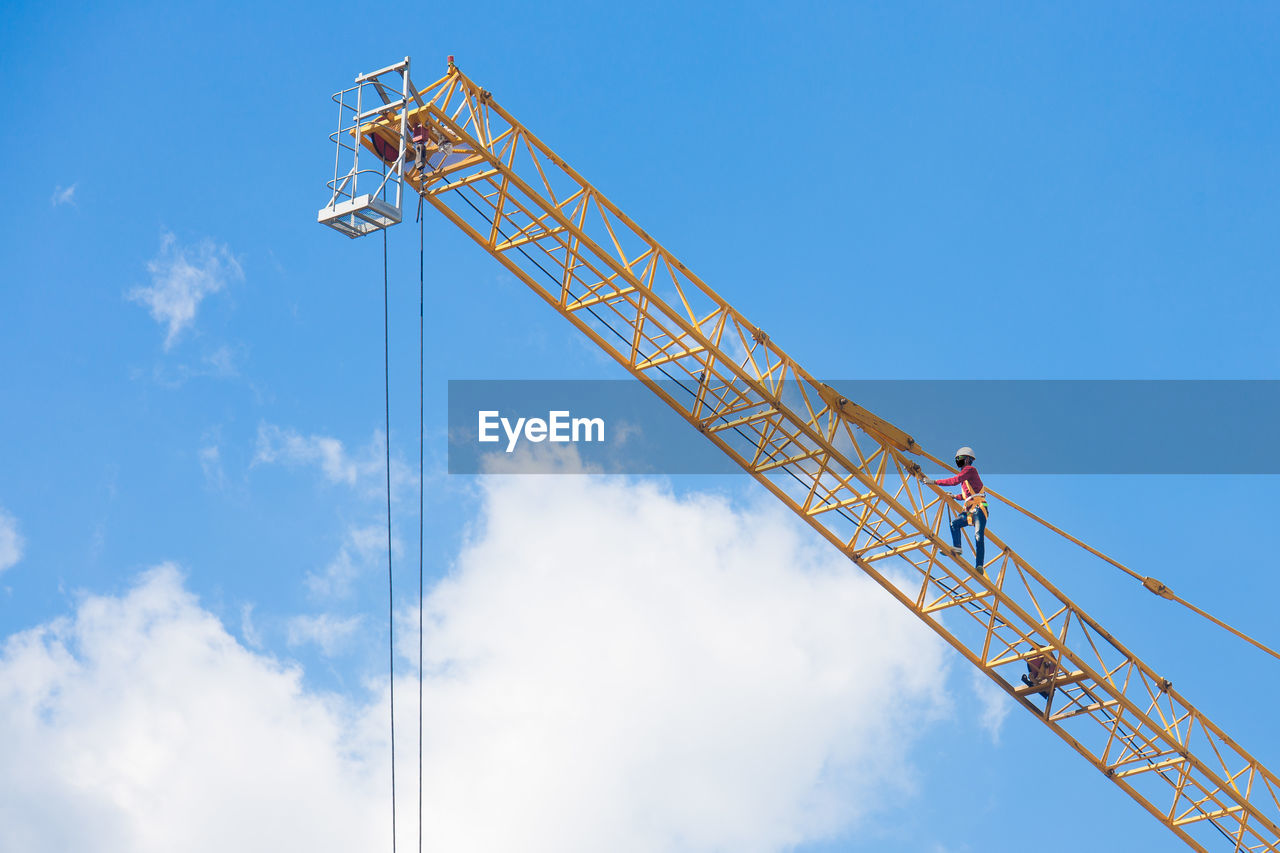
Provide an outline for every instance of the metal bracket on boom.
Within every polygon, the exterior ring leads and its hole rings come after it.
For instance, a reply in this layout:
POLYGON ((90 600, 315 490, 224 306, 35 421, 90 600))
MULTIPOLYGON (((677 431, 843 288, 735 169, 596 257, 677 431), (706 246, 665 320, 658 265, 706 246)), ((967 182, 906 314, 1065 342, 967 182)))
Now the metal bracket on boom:
POLYGON ((824 402, 845 419, 850 421, 881 442, 889 444, 905 452, 920 453, 920 448, 912 437, 902 430, 842 396, 832 387, 823 383, 818 383, 818 390, 824 402))
POLYGON ((407 56, 402 62, 356 77, 354 85, 332 95, 338 107, 338 129, 328 137, 335 145, 334 178, 326 184, 331 192, 330 202, 318 212, 318 221, 353 238, 381 230, 402 221, 403 181, 408 144, 407 107, 413 101, 423 104, 410 78, 410 60, 407 56), (363 148, 366 160, 363 169, 359 158, 363 148))
POLYGON ((1142 582, 1144 587, 1154 594, 1163 598, 1172 600, 1174 596, 1173 592, 1163 582, 1151 577, 1145 577, 1142 582))

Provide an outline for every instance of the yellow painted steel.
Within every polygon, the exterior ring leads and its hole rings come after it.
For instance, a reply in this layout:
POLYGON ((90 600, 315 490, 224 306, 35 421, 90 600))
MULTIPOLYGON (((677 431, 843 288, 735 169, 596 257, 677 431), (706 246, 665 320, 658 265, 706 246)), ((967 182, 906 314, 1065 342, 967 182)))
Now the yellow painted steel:
MULTIPOLYGON (((1046 726, 1196 851, 1280 851, 1280 780, 995 534, 986 534, 993 557, 982 575, 952 550, 942 527, 954 502, 936 487, 921 485, 915 454, 923 452, 909 435, 816 381, 760 329, 739 313, 451 64, 444 76, 421 91, 409 123, 426 123, 436 140, 453 146, 448 157, 433 143, 428 167, 407 177, 427 201, 702 433, 1046 726), (1031 664, 1044 680, 1021 683, 1031 664)), ((369 127, 398 128, 398 115, 369 127)))

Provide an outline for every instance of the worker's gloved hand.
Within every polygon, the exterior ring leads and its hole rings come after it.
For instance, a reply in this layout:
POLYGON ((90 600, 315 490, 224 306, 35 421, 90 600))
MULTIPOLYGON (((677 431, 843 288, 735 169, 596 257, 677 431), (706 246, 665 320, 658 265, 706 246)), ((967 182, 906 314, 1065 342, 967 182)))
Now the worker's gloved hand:
POLYGON ((934 485, 937 483, 934 479, 926 477, 922 477, 921 482, 925 485, 934 485))

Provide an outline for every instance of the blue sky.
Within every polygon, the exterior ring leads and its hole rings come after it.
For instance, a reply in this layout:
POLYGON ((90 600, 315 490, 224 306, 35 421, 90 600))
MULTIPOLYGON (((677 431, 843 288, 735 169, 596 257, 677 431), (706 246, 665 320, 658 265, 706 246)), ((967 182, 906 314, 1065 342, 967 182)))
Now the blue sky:
MULTIPOLYGON (((385 9, 322 3, 269 6, 24 4, 6 9, 0 75, 20 117, 0 136, 10 202, 0 213, 0 400, 0 519, 19 537, 1 540, 0 635, 29 637, 62 619, 91 639, 87 602, 140 608, 146 590, 181 624, 220 624, 244 665, 296 673, 299 699, 376 710, 385 683, 386 582, 382 534, 383 371, 380 239, 349 241, 314 224, 332 167, 330 94, 360 73, 411 55, 423 84, 454 54, 460 67, 815 375, 857 378, 1275 378, 1277 291, 1279 15, 1263 6, 1096 4, 1065 10, 977 4, 509 4, 385 9), (176 326, 149 311, 147 291, 178 280, 202 296, 176 326)), ((985 698, 959 659, 939 653, 921 685, 887 663, 867 678, 918 717, 896 751, 870 757, 840 738, 875 730, 874 710, 832 726, 828 748, 854 756, 893 793, 865 814, 800 807, 775 819, 802 828, 762 850, 1023 850, 1030 807, 1101 828, 1100 849, 1176 849, 1176 839, 1023 713, 984 727, 985 698)), ((486 597, 484 556, 506 561, 510 585, 571 616, 558 573, 531 587, 512 548, 524 486, 489 486, 444 474, 445 381, 460 378, 619 378, 621 372, 441 217, 426 220, 426 574, 450 652, 467 659, 476 624, 502 637, 511 614, 486 597)), ((1270 640, 1274 477, 1020 477, 990 484, 1209 610, 1270 640)), ((1005 519, 992 519, 1026 555, 1242 743, 1271 765, 1269 660, 1005 519)), ((416 601, 417 235, 404 225, 389 233, 398 610, 408 618, 416 601)), ((744 524, 770 516, 759 489, 737 477, 600 486, 602 500, 649 494, 654 512, 744 524)), ((674 822, 669 850, 729 848, 712 808, 703 822, 674 822)), ((385 817, 372 793, 368 813, 343 815, 353 839, 377 838, 385 817)), ((340 780, 314 796, 342 801, 360 775, 338 761, 310 772, 340 780)), ((591 486, 547 486, 551 507, 572 507, 591 486)), ((868 796, 854 778, 821 778, 821 794, 868 796)), ((964 430, 966 411, 938 409, 960 443, 983 444, 964 430)), ((759 597, 800 578, 760 571, 759 597)), ((1078 849, 1077 839, 1037 837, 1040 851, 1078 849)), ((178 658, 192 685, 223 683, 178 658)), ((541 543, 582 554, 583 542, 568 534, 541 543)), ((52 802, 82 803, 49 777, 52 802)), ((245 701, 246 722, 280 711, 245 701)), ((709 574, 726 585, 707 594, 732 598, 733 574, 709 574)), ((86 716, 77 732, 113 736, 86 716)), ((1265 433, 1240 453, 1267 453, 1265 433)), ((445 718, 441 738, 466 743, 445 718)))

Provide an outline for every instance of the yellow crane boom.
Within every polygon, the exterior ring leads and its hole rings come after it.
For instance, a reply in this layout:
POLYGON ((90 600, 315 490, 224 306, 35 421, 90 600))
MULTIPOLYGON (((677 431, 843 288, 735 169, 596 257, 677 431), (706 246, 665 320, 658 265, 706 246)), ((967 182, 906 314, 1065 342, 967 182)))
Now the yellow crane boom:
POLYGON ((451 58, 446 75, 355 127, 356 146, 379 153, 428 202, 663 400, 1034 716, 1196 851, 1280 851, 1280 780, 996 535, 988 532, 989 548, 997 552, 981 575, 939 533, 952 498, 920 481, 917 457, 938 462, 902 431, 816 381, 758 326, 752 324, 456 68, 451 58), (406 136, 417 126, 420 148, 417 168, 408 162, 406 136), (1049 674, 1029 685, 1020 680, 1030 660, 1049 674))

